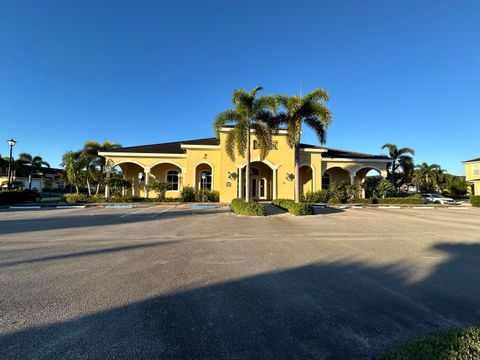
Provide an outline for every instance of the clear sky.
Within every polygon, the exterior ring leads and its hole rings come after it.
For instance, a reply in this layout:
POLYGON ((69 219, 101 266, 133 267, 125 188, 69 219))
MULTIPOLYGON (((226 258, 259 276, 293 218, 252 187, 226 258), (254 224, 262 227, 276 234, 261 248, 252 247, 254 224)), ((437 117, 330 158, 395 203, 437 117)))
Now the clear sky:
MULTIPOLYGON (((462 160, 480 156, 480 1, 405 0, 305 1, 207 1, 97 1, 37 1, 1 0, 0 6, 0 155, 7 155, 8 147, 5 140, 12 137, 18 141, 13 153, 26 152, 40 155, 56 167, 64 151, 79 149, 86 140, 118 142, 126 146, 190 139, 213 136, 212 121, 217 113, 230 107, 231 90, 241 87, 248 89, 261 84, 267 93, 299 94, 321 86, 329 90, 334 121, 329 129, 327 146, 363 152, 381 153, 381 145, 387 142, 414 148, 416 162, 438 163, 454 174, 463 174, 462 160)), ((302 142, 318 143, 310 131, 304 131, 302 142)))

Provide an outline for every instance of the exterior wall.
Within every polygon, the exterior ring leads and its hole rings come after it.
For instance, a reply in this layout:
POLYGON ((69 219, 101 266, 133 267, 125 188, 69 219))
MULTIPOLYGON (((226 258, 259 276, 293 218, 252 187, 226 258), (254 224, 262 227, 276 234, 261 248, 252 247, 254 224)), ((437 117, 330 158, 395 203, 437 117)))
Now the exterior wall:
POLYGON ((466 179, 472 186, 470 190, 472 193, 472 195, 480 195, 480 174, 476 173, 477 168, 480 172, 480 161, 475 161, 477 162, 468 162, 464 164, 465 166, 465 171, 466 179))
MULTIPOLYGON (((126 178, 133 179, 134 183, 127 195, 146 196, 145 185, 147 174, 149 183, 155 179, 165 181, 165 172, 171 169, 179 169, 181 173, 179 191, 167 191, 167 197, 178 197, 181 190, 184 186, 198 187, 198 170, 207 167, 211 167, 212 175, 212 189, 220 192, 220 202, 228 202, 239 196, 239 183, 245 179, 244 172, 240 171, 245 167, 245 157, 239 156, 233 161, 228 157, 225 147, 228 130, 220 131, 220 146, 186 146, 186 154, 134 154, 130 155, 123 153, 117 154, 109 153, 106 157, 112 166, 120 165, 126 178), (138 173, 144 174, 139 178, 138 173)), ((261 161, 264 174, 268 179, 268 198, 294 198, 294 150, 288 146, 285 134, 281 133, 273 136, 273 141, 277 143, 276 149, 272 149, 264 160, 260 160, 260 149, 253 149, 253 143, 256 138, 252 132, 250 148, 251 152, 251 162, 261 161)), ((376 168, 383 176, 386 172, 387 162, 369 162, 322 159, 322 149, 302 149, 300 153, 300 164, 301 174, 300 179, 308 177, 308 181, 303 181, 302 188, 304 193, 311 190, 316 191, 322 189, 322 176, 327 169, 332 176, 331 182, 346 178, 351 180, 351 175, 362 173, 363 168, 376 168), (346 171, 337 168, 347 169, 346 171)))

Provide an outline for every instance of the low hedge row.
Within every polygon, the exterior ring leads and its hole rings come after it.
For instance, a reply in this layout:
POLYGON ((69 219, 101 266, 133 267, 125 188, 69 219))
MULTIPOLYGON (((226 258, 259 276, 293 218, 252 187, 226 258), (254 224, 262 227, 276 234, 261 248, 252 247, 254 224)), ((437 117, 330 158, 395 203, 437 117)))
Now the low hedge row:
POLYGON ((265 216, 266 213, 264 205, 256 202, 246 202, 245 200, 236 198, 232 200, 231 204, 231 208, 234 213, 242 215, 255 216, 265 216))
POLYGON ((476 327, 471 328, 450 330, 415 341, 411 342, 387 352, 378 357, 379 360, 414 360, 418 359, 427 360, 450 359, 460 359, 469 360, 480 359, 480 328, 476 327))
POLYGON ((314 211, 313 207, 309 204, 303 203, 296 203, 292 200, 288 199, 276 199, 272 201, 272 204, 287 211, 293 215, 298 216, 309 215, 313 215, 314 211))
POLYGON ((14 191, 0 191, 0 205, 5 205, 18 204, 23 203, 29 201, 36 201, 42 198, 36 191, 28 190, 14 191))
MULTIPOLYGON (((424 204, 424 198, 420 195, 414 195, 406 197, 392 197, 373 199, 357 199, 349 200, 348 203, 355 204, 424 204)), ((333 201, 329 201, 329 203, 334 203, 333 201)))
POLYGON ((480 207, 480 196, 471 196, 470 198, 470 202, 472 205, 472 206, 476 207, 480 207))
MULTIPOLYGON (((154 202, 159 200, 156 197, 147 199, 142 197, 126 197, 112 196, 107 198, 103 195, 73 194, 65 194, 64 199, 67 203, 71 204, 80 203, 118 203, 141 202, 154 202)), ((167 198, 163 201, 168 202, 177 202, 181 200, 177 198, 167 198)))

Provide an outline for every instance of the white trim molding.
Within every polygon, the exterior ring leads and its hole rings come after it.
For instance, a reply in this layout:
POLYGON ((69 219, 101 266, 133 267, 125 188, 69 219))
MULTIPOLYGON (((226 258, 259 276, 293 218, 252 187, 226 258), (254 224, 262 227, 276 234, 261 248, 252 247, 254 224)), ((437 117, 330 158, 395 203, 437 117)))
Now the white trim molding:
POLYGON ((318 153, 324 153, 328 151, 327 149, 321 148, 301 148, 300 150, 301 152, 318 153))
POLYGON ((181 148, 184 149, 219 149, 221 148, 220 145, 197 145, 185 144, 181 144, 181 148))
MULTIPOLYGON (((277 169, 281 166, 280 165, 276 165, 266 159, 262 160, 258 157, 257 157, 250 159, 250 163, 257 162, 261 162, 269 166, 272 170, 277 169)), ((237 165, 237 168, 242 169, 246 166, 246 162, 242 163, 244 164, 237 165)))
POLYGON ((316 185, 316 170, 314 166, 310 163, 303 163, 299 165, 299 169, 301 169, 303 167, 310 167, 312 171, 312 187, 313 187, 312 191, 316 191, 317 190, 316 185))
POLYGON ((393 161, 390 159, 370 159, 350 158, 332 158, 322 157, 322 161, 342 162, 351 162, 370 163, 389 163, 393 161))
MULTIPOLYGON (((277 131, 273 132, 273 135, 287 135, 288 133, 289 132, 285 129, 278 129, 277 131)), ((222 127, 220 130, 220 132, 228 132, 232 130, 234 128, 226 127, 222 127)), ((256 131, 253 129, 251 129, 250 132, 253 133, 256 131)))
POLYGON ((162 158, 166 157, 175 158, 185 158, 188 156, 185 154, 161 153, 149 153, 127 152, 100 152, 97 154, 101 156, 116 157, 133 157, 162 158))
POLYGON ((214 190, 214 170, 215 168, 212 163, 211 163, 207 161, 202 161, 198 163, 197 163, 194 168, 194 174, 193 179, 194 177, 194 186, 196 190, 197 188, 197 167, 200 165, 204 164, 210 166, 211 170, 211 190, 214 190))

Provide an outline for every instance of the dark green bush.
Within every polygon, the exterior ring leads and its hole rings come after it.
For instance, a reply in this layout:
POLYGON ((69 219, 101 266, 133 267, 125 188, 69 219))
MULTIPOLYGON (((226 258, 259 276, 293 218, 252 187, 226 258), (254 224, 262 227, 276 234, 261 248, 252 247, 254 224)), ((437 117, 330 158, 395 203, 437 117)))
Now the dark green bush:
POLYGON ((379 356, 377 360, 433 360, 450 359, 475 360, 480 359, 480 328, 473 327, 471 328, 445 331, 435 335, 427 337, 423 339, 411 342, 387 352, 379 356))
MULTIPOLYGON (((64 199, 67 203, 71 204, 80 203, 114 203, 137 202, 154 201, 157 199, 147 199, 140 197, 131 196, 127 197, 113 196, 107 198, 100 194, 96 195, 80 194, 70 193, 72 194, 65 194, 64 199)), ((178 201, 178 199, 168 199, 168 201, 178 201)))
POLYGON ((264 205, 256 202, 246 202, 245 200, 236 198, 232 200, 231 204, 231 208, 234 213, 242 215, 257 216, 265 216, 266 213, 264 205))
POLYGON ((378 200, 377 198, 378 204, 424 204, 424 199, 421 194, 417 194, 412 196, 404 197, 380 198, 378 200))
POLYGON ((217 191, 203 190, 199 190, 194 192, 194 200, 197 202, 219 202, 219 192, 217 191))
POLYGON ((194 202, 195 200, 195 189, 192 187, 190 187, 184 186, 180 193, 180 198, 182 202, 194 202))
POLYGON ((14 190, 12 191, 0 191, 0 205, 7 205, 23 203, 29 201, 35 201, 41 199, 41 195, 35 191, 31 190, 14 190))
POLYGON ((470 198, 470 202, 472 205, 472 206, 476 207, 480 207, 480 196, 476 195, 478 196, 471 196, 470 198))
POLYGON ((277 199, 272 201, 272 204, 283 209, 287 211, 293 215, 298 216, 309 215, 313 215, 314 211, 313 207, 309 204, 303 203, 296 204, 293 200, 287 199, 277 199))
POLYGON ((326 203, 329 201, 330 195, 329 190, 325 189, 313 192, 308 192, 304 195, 302 195, 302 202, 311 203, 326 203))

